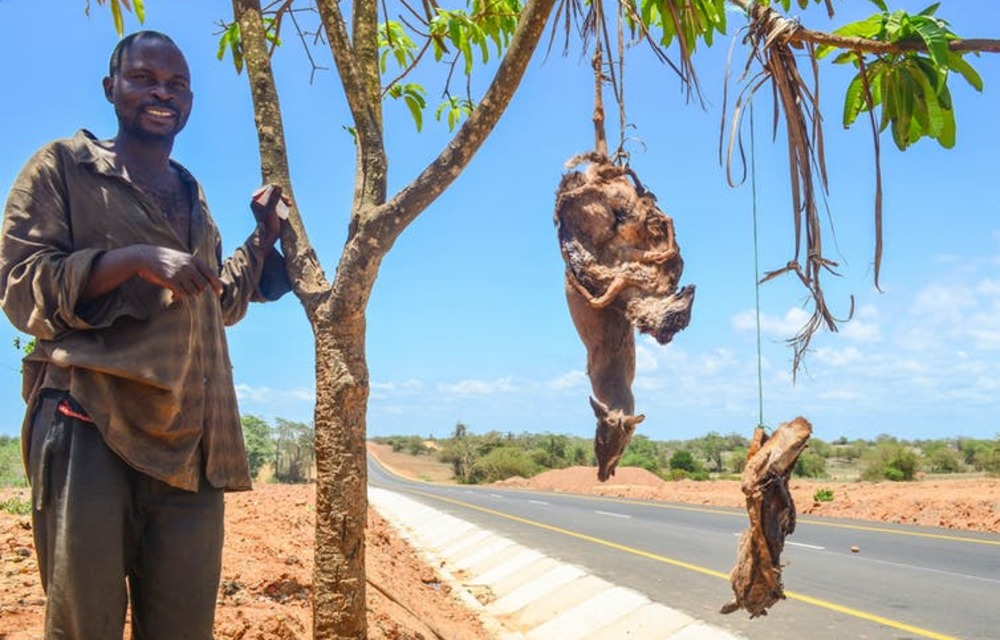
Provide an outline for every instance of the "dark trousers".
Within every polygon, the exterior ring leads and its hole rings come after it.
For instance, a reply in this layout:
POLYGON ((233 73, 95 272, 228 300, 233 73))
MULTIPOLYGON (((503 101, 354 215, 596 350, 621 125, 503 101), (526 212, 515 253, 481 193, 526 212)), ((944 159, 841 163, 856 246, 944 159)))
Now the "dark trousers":
POLYGON ((196 493, 173 488, 131 468, 105 444, 97 429, 90 422, 67 416, 55 410, 62 396, 48 395, 41 400, 32 421, 28 465, 32 488, 34 536, 43 587, 47 596, 45 635, 46 640, 120 640, 123 635, 127 604, 131 602, 134 640, 211 640, 221 567, 224 504, 223 491, 206 487, 196 493))

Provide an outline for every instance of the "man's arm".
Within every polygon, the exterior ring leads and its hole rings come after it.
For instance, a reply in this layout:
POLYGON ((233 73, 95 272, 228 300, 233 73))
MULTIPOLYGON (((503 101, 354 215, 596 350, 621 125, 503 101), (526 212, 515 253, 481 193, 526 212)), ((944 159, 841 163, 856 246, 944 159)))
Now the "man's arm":
POLYGON ((153 284, 171 290, 175 300, 200 294, 207 288, 211 288, 217 296, 221 296, 223 291, 222 281, 203 261, 185 252, 159 246, 136 244, 105 252, 95 259, 87 283, 80 295, 79 302, 84 303, 95 299, 117 288, 132 277, 138 277, 153 284))
POLYGON ((270 195, 263 196, 264 190, 258 190, 251 199, 250 206, 258 225, 242 246, 238 248, 232 257, 221 263, 221 241, 217 246, 221 264, 221 278, 225 288, 221 300, 224 320, 227 325, 236 324, 245 314, 250 301, 274 301, 291 289, 285 269, 284 259, 274 246, 280 234, 282 217, 279 213, 279 207, 291 205, 278 185, 271 185, 270 195))

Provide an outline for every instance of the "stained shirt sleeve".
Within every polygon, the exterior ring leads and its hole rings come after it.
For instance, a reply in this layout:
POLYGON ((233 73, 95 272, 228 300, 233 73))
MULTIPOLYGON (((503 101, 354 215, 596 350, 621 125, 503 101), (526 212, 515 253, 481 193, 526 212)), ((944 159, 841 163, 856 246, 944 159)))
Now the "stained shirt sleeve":
POLYGON ((255 240, 253 236, 242 245, 238 247, 232 256, 223 262, 221 258, 221 243, 217 243, 217 254, 221 263, 221 271, 220 278, 225 286, 221 301, 224 321, 227 326, 235 324, 245 315, 250 302, 275 301, 291 290, 291 284, 287 274, 285 259, 275 247, 265 253, 254 245, 255 240))
POLYGON ((104 251, 99 248, 74 249, 70 218, 68 214, 69 198, 61 173, 57 150, 50 146, 38 152, 23 169, 10 191, 5 208, 0 243, 0 304, 17 330, 45 340, 54 340, 73 330, 95 328, 94 320, 77 314, 78 298, 89 278, 94 261, 104 251))

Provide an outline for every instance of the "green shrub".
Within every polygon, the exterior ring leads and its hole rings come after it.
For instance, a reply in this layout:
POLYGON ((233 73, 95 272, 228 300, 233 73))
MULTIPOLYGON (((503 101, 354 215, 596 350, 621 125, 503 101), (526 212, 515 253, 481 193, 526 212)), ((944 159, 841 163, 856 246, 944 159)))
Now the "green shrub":
POLYGON ((942 447, 934 450, 929 457, 929 463, 931 471, 937 473, 959 473, 962 469, 962 461, 958 452, 950 448, 942 447))
POLYGON ((814 494, 813 498, 815 502, 832 502, 834 499, 834 494, 832 490, 824 488, 817 490, 814 494))
POLYGON ((3 501, 0 501, 0 511, 8 513, 12 515, 28 515, 31 513, 32 507, 30 500, 24 500, 15 496, 3 501))
POLYGON ((672 455, 669 461, 669 466, 671 470, 682 470, 690 473, 696 470, 697 465, 693 455, 690 451, 684 450, 679 450, 672 455))
POLYGON ((677 468, 672 468, 666 473, 665 479, 672 481, 676 481, 681 480, 688 479, 689 475, 689 472, 683 469, 677 468))
POLYGON ((502 446, 493 449, 476 460, 472 467, 471 479, 473 483, 488 483, 500 481, 515 476, 528 478, 539 472, 542 468, 524 451, 516 447, 508 446, 502 446))
POLYGON ((826 473, 826 459, 818 453, 808 450, 801 454, 797 461, 793 471, 794 475, 802 477, 818 478, 823 477, 826 473))
POLYGON ((860 477, 862 480, 875 481, 886 479, 892 481, 909 481, 914 479, 920 467, 920 456, 911 449, 901 444, 895 442, 883 441, 865 455, 860 477))
POLYGON ((27 482, 23 466, 20 439, 7 436, 0 436, 0 486, 26 486, 27 482))
POLYGON ((729 471, 734 474, 742 474, 746 466, 748 449, 747 447, 739 447, 730 453, 727 459, 726 464, 729 471))

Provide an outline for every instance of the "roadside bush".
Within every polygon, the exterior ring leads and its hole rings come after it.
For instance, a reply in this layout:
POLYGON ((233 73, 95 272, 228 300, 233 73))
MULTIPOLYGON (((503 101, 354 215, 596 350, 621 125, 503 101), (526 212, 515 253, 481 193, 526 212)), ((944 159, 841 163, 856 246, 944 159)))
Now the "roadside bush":
POLYGON ((819 478, 826 475, 826 459, 818 453, 806 449, 800 456, 796 462, 793 474, 800 477, 819 478))
POLYGON ((690 473, 695 471, 698 466, 692 453, 686 450, 679 450, 672 455, 669 461, 669 468, 672 470, 682 470, 690 473))
POLYGON ((739 447, 729 454, 726 463, 727 469, 734 474, 741 475, 743 472, 746 465, 748 449, 747 447, 739 447))
POLYGON ((526 452, 516 447, 501 446, 493 449, 476 460, 473 465, 470 481, 474 484, 496 482, 515 476, 529 478, 541 471, 543 467, 534 462, 526 452))
POLYGON ((32 510, 32 506, 31 501, 19 498, 15 496, 6 500, 0 501, 0 511, 13 515, 18 515, 22 516, 31 514, 32 510))
POLYGON ((920 456, 910 448, 898 443, 887 441, 883 441, 867 453, 864 459, 860 479, 868 481, 888 480, 893 481, 909 481, 914 479, 921 463, 920 456))
POLYGON ((934 450, 930 455, 928 459, 929 466, 931 471, 937 473, 957 473, 962 471, 963 465, 959 453, 953 449, 942 447, 934 450))
POLYGON ((0 486, 26 486, 27 482, 23 467, 20 440, 9 436, 0 436, 0 486))
POLYGON ((687 479, 689 478, 689 472, 683 469, 677 468, 673 468, 666 473, 661 476, 665 479, 671 481, 677 481, 687 479))
POLYGON ((826 488, 822 488, 817 490, 814 494, 813 498, 815 502, 832 502, 834 499, 834 494, 832 490, 826 488))
POLYGON ((976 466, 987 473, 994 476, 1000 476, 1000 441, 990 449, 979 452, 976 458, 976 466))

